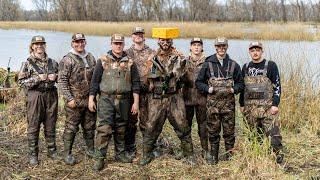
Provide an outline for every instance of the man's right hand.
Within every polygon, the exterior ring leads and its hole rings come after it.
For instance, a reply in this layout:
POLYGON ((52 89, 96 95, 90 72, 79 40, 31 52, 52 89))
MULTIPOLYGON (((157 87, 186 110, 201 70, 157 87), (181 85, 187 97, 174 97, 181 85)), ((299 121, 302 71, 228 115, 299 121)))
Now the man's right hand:
POLYGON ((214 87, 209 87, 208 92, 209 94, 213 94, 214 89, 212 88, 214 87))
POLYGON ((96 104, 94 100, 94 97, 90 95, 89 97, 88 106, 89 110, 92 112, 96 112, 96 104))
POLYGON ((47 80, 47 76, 48 78, 47 74, 39 74, 40 80, 43 81, 47 80))
POLYGON ((241 114, 242 113, 244 113, 244 107, 240 107, 241 114))
POLYGON ((76 103, 74 99, 70 101, 67 103, 67 106, 71 108, 75 108, 76 107, 76 103))

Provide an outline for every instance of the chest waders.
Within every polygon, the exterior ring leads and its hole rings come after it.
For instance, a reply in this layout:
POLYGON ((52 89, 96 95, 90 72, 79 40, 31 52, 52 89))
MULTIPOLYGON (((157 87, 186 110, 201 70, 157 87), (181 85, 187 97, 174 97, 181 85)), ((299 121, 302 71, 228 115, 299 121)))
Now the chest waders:
MULTIPOLYGON (((271 108, 272 104, 273 94, 273 86, 271 80, 267 77, 267 73, 268 61, 266 61, 262 75, 252 76, 248 76, 247 72, 244 78, 245 86, 244 101, 246 109, 250 109, 251 112, 248 112, 255 118, 263 118, 267 116, 267 110, 271 108)), ((249 64, 247 64, 247 70, 249 64)))

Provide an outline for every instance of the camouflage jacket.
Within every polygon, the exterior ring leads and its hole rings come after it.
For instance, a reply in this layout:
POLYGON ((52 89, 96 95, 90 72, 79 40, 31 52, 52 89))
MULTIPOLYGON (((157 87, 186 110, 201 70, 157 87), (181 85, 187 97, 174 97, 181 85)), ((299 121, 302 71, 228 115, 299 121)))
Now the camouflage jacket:
POLYGON ((195 85, 195 81, 201 68, 201 67, 205 60, 206 57, 203 53, 202 56, 198 59, 197 59, 190 55, 187 59, 186 68, 185 80, 184 85, 183 92, 186 106, 187 105, 205 105, 206 103, 206 94, 198 90, 195 85))
POLYGON ((26 60, 28 61, 24 62, 19 73, 18 78, 18 83, 21 87, 26 89, 28 90, 41 88, 44 89, 49 89, 54 87, 56 81, 44 80, 46 81, 41 81, 39 74, 57 74, 58 72, 58 63, 54 60, 47 57, 43 59, 40 59, 32 55, 26 60))
POLYGON ((155 88, 162 86, 162 90, 163 89, 164 82, 167 90, 170 91, 174 92, 177 90, 181 88, 179 82, 184 75, 185 73, 185 66, 186 62, 185 58, 181 52, 177 51, 173 46, 169 51, 165 52, 160 49, 158 49, 156 53, 148 59, 147 64, 147 66, 151 67, 150 74, 149 72, 148 79, 151 83, 152 82, 155 88))
POLYGON ((147 65, 146 62, 150 56, 154 54, 154 50, 153 50, 146 45, 144 47, 142 50, 138 50, 134 48, 134 45, 133 45, 128 49, 126 50, 126 54, 127 54, 129 58, 133 59, 138 69, 140 77, 140 81, 144 83, 145 85, 147 82, 147 74, 149 73, 150 69, 147 65))
POLYGON ((95 65, 96 65, 96 61, 94 57, 90 52, 85 55, 85 60, 79 56, 71 52, 67 53, 59 63, 59 77, 58 82, 64 97, 66 100, 68 102, 74 99, 79 101, 87 99, 89 95, 90 83, 95 65))

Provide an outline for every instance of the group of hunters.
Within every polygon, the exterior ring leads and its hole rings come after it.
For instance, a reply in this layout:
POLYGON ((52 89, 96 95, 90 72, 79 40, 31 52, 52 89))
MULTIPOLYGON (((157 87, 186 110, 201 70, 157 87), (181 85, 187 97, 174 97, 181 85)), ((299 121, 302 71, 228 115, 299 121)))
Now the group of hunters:
POLYGON ((97 60, 92 54, 85 49, 87 42, 84 34, 78 32, 72 36, 71 49, 58 63, 46 54, 46 42, 44 36, 33 36, 29 47, 30 55, 23 64, 19 73, 18 82, 20 86, 26 90, 27 119, 28 123, 27 133, 30 165, 38 165, 39 141, 39 135, 40 125, 43 124, 48 156, 53 159, 58 159, 56 144, 56 125, 58 110, 58 94, 56 84, 58 84, 65 101, 65 112, 66 118, 63 136, 64 147, 63 154, 64 162, 69 165, 74 165, 78 162, 72 152, 76 135, 81 124, 83 138, 86 145, 86 155, 95 159, 93 169, 99 171, 104 168, 108 146, 113 135, 115 151, 115 160, 124 163, 131 163, 136 155, 136 134, 138 125, 142 134, 143 142, 143 154, 138 164, 144 166, 151 162, 157 155, 157 141, 167 118, 181 142, 181 151, 176 155, 176 159, 182 159, 190 165, 195 165, 197 161, 195 157, 191 133, 192 121, 195 113, 202 150, 201 154, 207 163, 213 165, 218 163, 219 157, 220 133, 222 127, 227 161, 232 157, 235 141, 235 95, 240 93, 240 109, 250 130, 271 139, 271 146, 276 158, 276 163, 282 163, 283 159, 282 146, 282 139, 277 119, 281 90, 279 71, 275 62, 266 60, 262 57, 263 47, 260 42, 251 42, 249 46, 250 62, 243 65, 242 70, 237 62, 231 59, 227 53, 228 41, 225 37, 217 37, 214 42, 216 53, 210 56, 206 56, 203 51, 203 42, 201 38, 193 38, 190 43, 190 54, 186 57, 173 46, 173 38, 178 37, 168 33, 177 29, 156 28, 154 37, 158 38, 158 50, 153 50, 145 44, 145 30, 140 27, 135 27, 132 32, 132 45, 129 49, 124 50, 125 43, 123 34, 114 34, 111 38, 111 50, 97 60))

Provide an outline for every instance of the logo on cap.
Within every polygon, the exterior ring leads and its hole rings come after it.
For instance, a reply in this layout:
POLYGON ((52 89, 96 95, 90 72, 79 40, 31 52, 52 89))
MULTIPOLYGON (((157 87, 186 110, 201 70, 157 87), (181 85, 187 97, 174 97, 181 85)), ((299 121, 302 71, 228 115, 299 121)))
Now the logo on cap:
POLYGON ((79 38, 83 38, 82 34, 76 34, 75 38, 76 36, 77 40, 79 38))
POLYGON ((254 48, 252 47, 257 47, 262 48, 262 43, 255 41, 257 42, 251 42, 249 45, 249 49, 254 48))
POLYGON ((38 36, 34 39, 37 41, 43 41, 42 37, 38 36))
POLYGON ((123 38, 121 36, 117 35, 115 35, 114 38, 116 40, 121 40, 123 38))
POLYGON ((218 37, 217 39, 216 37, 215 44, 215 45, 219 45, 228 44, 228 40, 224 37, 218 37))

